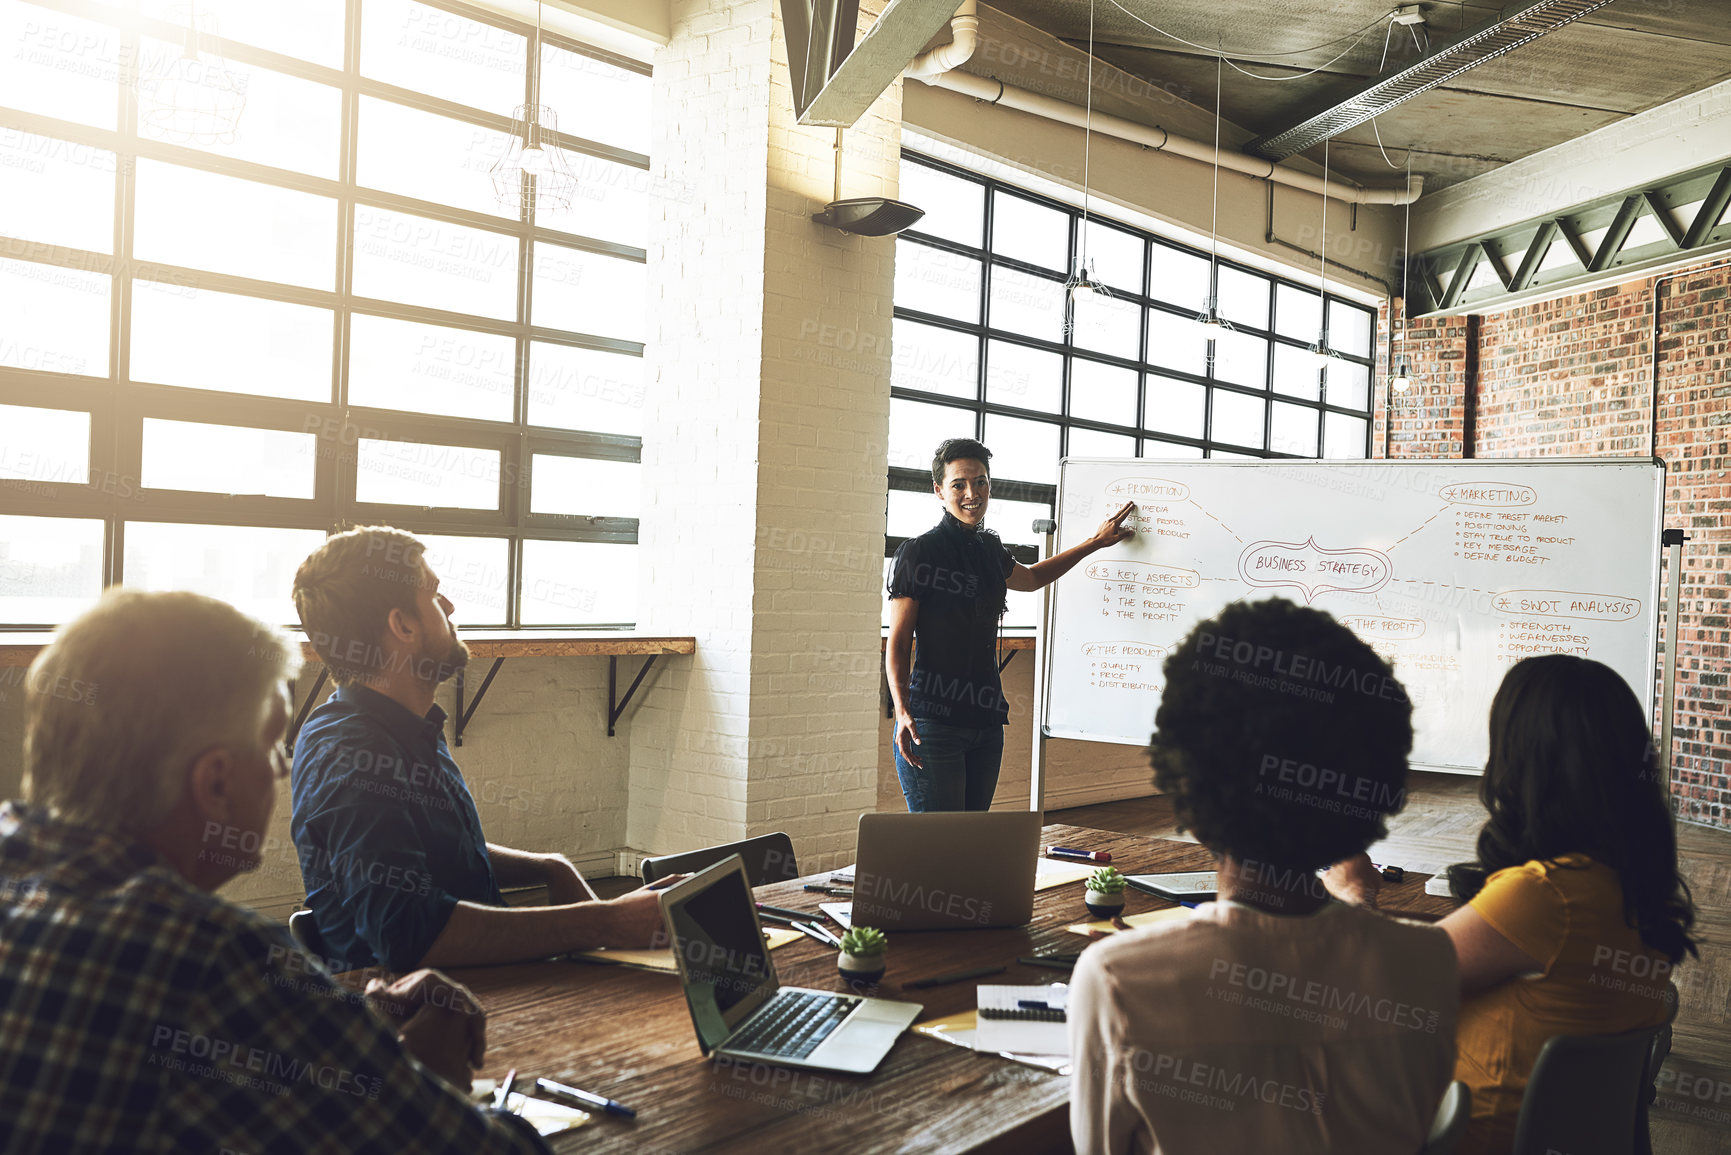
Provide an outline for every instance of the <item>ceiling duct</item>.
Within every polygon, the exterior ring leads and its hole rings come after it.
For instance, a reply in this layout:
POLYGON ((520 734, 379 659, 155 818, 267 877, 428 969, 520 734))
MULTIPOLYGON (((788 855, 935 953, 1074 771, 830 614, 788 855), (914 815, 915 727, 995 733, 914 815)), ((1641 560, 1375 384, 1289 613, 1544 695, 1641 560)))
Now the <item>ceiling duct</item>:
POLYGON ((1613 0, 1536 0, 1510 7, 1492 21, 1464 33, 1401 71, 1366 85, 1351 96, 1289 128, 1251 141, 1244 150, 1267 159, 1285 159, 1369 120, 1403 102, 1447 82, 1457 76, 1609 4, 1613 0))

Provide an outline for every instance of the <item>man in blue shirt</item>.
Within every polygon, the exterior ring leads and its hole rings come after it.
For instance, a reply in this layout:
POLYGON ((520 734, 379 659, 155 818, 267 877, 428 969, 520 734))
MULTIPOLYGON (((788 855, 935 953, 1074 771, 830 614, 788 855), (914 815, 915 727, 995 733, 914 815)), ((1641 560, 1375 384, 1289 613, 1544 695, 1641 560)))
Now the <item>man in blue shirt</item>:
POLYGON ((468 651, 451 622, 452 609, 418 539, 392 528, 364 527, 331 536, 296 571, 294 599, 303 627, 339 687, 307 720, 297 738, 293 760, 291 825, 310 907, 327 952, 345 969, 380 963, 393 970, 524 961, 585 948, 650 946, 663 926, 655 890, 674 879, 603 902, 562 854, 537 854, 485 842, 474 801, 443 738, 444 711, 434 704, 435 689, 467 662, 468 651), (549 906, 511 908, 504 905, 499 886, 547 886, 549 906))

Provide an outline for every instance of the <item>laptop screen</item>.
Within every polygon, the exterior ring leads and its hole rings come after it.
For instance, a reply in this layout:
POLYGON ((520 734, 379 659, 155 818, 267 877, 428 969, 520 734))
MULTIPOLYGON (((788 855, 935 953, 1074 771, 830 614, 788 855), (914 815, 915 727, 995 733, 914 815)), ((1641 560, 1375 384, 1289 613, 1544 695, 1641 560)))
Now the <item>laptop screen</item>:
POLYGON ((688 1003, 705 1051, 720 1045, 749 1008, 739 1006, 759 992, 776 985, 767 950, 753 912, 752 896, 741 868, 724 870, 711 884, 668 904, 667 912, 675 938, 675 947, 680 953, 688 1003))

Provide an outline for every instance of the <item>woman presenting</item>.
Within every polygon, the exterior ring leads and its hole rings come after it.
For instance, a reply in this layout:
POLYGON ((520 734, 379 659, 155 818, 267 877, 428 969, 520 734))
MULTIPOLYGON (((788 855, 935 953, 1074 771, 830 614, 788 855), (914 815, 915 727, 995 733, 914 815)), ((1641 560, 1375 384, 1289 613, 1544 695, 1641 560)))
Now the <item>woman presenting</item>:
POLYGON ((898 776, 910 811, 985 810, 991 805, 999 774, 1008 709, 999 680, 996 641, 998 620, 1006 610, 1005 590, 1036 591, 1053 582, 1083 558, 1135 536, 1123 523, 1135 506, 1127 502, 1085 542, 1027 568, 1016 562, 995 534, 982 528, 990 497, 989 450, 975 439, 950 439, 939 446, 933 460, 934 491, 943 502, 942 520, 931 530, 904 543, 896 553, 889 578, 890 624, 885 654, 886 670, 895 710, 894 747, 898 776))

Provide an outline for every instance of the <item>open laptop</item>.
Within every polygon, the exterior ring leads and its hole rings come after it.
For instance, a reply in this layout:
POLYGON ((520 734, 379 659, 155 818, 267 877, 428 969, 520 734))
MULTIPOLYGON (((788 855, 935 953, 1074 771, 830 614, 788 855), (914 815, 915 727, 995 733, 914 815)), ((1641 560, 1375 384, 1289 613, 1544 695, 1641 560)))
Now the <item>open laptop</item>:
POLYGON ((859 1073, 871 1072, 923 1008, 920 1004, 837 994, 826 991, 780 985, 762 933, 742 859, 737 854, 660 893, 660 901, 702 1053, 790 1066, 859 1073))
POLYGON ((845 926, 857 924, 894 932, 921 929, 969 929, 1025 925, 1032 915, 1042 815, 1036 811, 946 812, 864 814, 859 818, 852 902, 820 907, 845 926))

